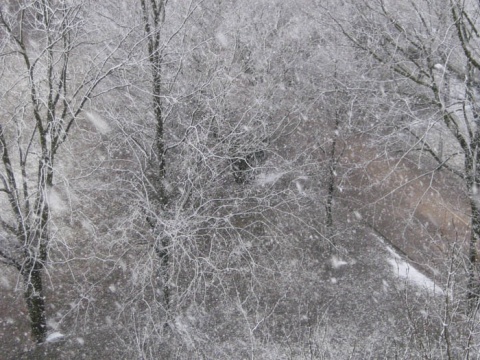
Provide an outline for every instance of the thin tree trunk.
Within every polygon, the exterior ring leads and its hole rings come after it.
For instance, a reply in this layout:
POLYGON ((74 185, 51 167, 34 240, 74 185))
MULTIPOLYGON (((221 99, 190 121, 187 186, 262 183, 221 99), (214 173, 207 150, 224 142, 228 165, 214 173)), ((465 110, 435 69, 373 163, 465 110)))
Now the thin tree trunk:
POLYGON ((25 287, 24 294, 27 305, 31 328, 31 332, 34 339, 37 343, 43 343, 46 339, 47 330, 45 306, 45 298, 43 289, 42 272, 42 266, 36 259, 30 259, 27 264, 23 272, 24 285, 25 287))
MULTIPOLYGON (((147 37, 149 61, 152 73, 152 94, 153 110, 155 119, 155 157, 156 163, 152 164, 155 188, 154 191, 159 202, 160 207, 165 207, 168 203, 168 198, 165 189, 164 182, 166 174, 165 154, 164 123, 161 98, 162 94, 162 88, 161 84, 162 76, 162 56, 160 46, 160 36, 165 14, 165 0, 158 1, 152 0, 148 2, 144 0, 140 0, 143 16, 144 30, 147 37)), ((160 260, 159 277, 161 284, 163 296, 163 304, 168 316, 170 305, 169 268, 170 268, 170 239, 161 233, 161 239, 160 244, 155 244, 155 251, 160 260)))
POLYGON ((167 317, 171 306, 169 280, 169 265, 170 261, 169 248, 170 242, 168 238, 164 237, 161 241, 161 248, 156 247, 156 253, 160 260, 159 276, 160 280, 160 286, 162 287, 163 303, 165 309, 167 313, 167 317))
MULTIPOLYGON (((333 249, 335 245, 333 241, 333 210, 335 191, 337 161, 337 141, 339 136, 340 118, 340 111, 337 97, 340 96, 338 89, 337 83, 335 83, 335 89, 336 89, 334 102, 335 104, 334 127, 332 137, 332 144, 330 149, 328 169, 328 173, 327 196, 325 208, 326 212, 326 224, 327 236, 333 249)), ((337 79, 337 71, 335 66, 334 78, 337 79)))
POLYGON ((333 235, 333 203, 335 191, 336 169, 335 149, 336 147, 336 136, 334 136, 331 149, 328 170, 329 174, 328 175, 327 196, 325 208, 326 208, 326 221, 327 235, 330 241, 332 241, 331 238, 333 235))
MULTIPOLYGON (((164 182, 166 174, 164 154, 164 123, 161 99, 162 92, 161 87, 161 56, 157 53, 159 49, 154 49, 155 53, 150 58, 152 69, 153 91, 153 104, 156 127, 155 139, 156 155, 156 167, 158 171, 155 191, 158 195, 161 208, 165 207, 169 201, 165 191, 164 182)), ((170 257, 169 252, 169 248, 170 242, 167 236, 162 234, 161 248, 156 250, 160 260, 160 276, 163 295, 163 305, 167 313, 167 319, 170 308, 169 268, 170 257)), ((169 324, 168 321, 164 324, 169 324)))
POLYGON ((476 307, 479 297, 478 289, 479 291, 477 268, 478 255, 477 246, 480 236, 480 210, 477 201, 477 194, 480 187, 478 180, 480 176, 478 172, 479 168, 477 148, 478 148, 478 133, 472 141, 470 152, 466 153, 465 158, 465 175, 470 203, 471 215, 470 238, 468 254, 468 265, 467 300, 470 311, 476 307))
POLYGON ((477 274, 477 270, 478 252, 477 247, 478 241, 480 237, 480 210, 477 205, 475 199, 471 198, 470 200, 471 212, 471 229, 468 259, 469 257, 468 270, 468 274, 467 297, 469 304, 470 308, 475 308, 477 302, 479 298, 479 280, 477 274))

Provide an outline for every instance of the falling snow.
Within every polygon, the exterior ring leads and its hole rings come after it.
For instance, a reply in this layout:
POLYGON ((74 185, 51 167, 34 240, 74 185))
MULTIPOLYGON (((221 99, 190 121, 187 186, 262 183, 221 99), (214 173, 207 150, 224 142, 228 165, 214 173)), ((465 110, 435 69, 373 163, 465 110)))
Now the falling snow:
POLYGON ((47 336, 46 342, 50 342, 50 343, 59 341, 63 339, 64 337, 64 335, 62 333, 58 332, 53 332, 47 336))
POLYGON ((278 172, 280 173, 261 174, 257 177, 256 182, 259 185, 263 186, 268 185, 274 183, 282 177, 285 173, 283 172, 278 172))
POLYGON ((54 188, 50 188, 48 192, 48 202, 51 209, 60 213, 68 209, 67 205, 58 191, 57 192, 54 188))
POLYGON ((332 256, 331 261, 330 259, 333 268, 336 269, 349 264, 347 263, 349 262, 344 261, 340 259, 335 256, 332 256))
POLYGON ((99 133, 104 134, 105 134, 111 131, 111 129, 108 123, 97 114, 93 112, 87 111, 86 110, 85 115, 86 117, 99 133))

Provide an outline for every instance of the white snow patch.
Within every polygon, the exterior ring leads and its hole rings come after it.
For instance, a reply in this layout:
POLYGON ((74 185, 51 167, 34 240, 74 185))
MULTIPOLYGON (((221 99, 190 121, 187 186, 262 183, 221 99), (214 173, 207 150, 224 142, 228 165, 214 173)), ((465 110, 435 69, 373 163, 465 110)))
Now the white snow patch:
POLYGON ((393 270, 398 277, 408 280, 411 283, 417 286, 431 291, 434 293, 441 295, 445 292, 431 279, 421 273, 411 265, 401 259, 399 255, 395 253, 392 249, 388 249, 390 253, 393 253, 394 257, 392 258, 388 258, 387 261, 393 268, 393 270))
POLYGON ((285 174, 284 172, 281 172, 279 173, 261 174, 257 177, 256 182, 259 185, 264 186, 275 182, 285 174))
POLYGON ((348 265, 348 262, 344 261, 340 259, 335 256, 332 256, 331 261, 330 259, 333 268, 336 269, 342 267, 340 266, 348 265))
POLYGON ((58 332, 54 332, 50 334, 49 334, 46 340, 46 342, 54 342, 62 340, 65 336, 62 333, 58 332))
MULTIPOLYGON (((386 244, 384 240, 380 236, 374 235, 377 240, 384 244, 386 248, 390 255, 387 261, 393 268, 394 273, 400 278, 402 278, 413 284, 421 288, 431 291, 435 294, 440 295, 444 295, 444 290, 431 279, 420 272, 414 267, 406 262, 393 248, 386 244)), ((383 281, 384 291, 387 291, 389 287, 388 283, 384 279, 383 281)))
POLYGON ((90 121, 97 131, 102 134, 105 134, 111 131, 111 129, 108 123, 97 114, 93 112, 86 111, 85 114, 86 118, 90 121))

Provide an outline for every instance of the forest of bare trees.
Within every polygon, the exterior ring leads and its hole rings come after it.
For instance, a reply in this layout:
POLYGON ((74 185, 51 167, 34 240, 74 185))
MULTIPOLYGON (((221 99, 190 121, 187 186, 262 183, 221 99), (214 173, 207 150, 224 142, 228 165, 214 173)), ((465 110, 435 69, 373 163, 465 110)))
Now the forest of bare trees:
POLYGON ((277 0, 106 0, 8 0, 0 4, 0 267, 0 312, 1 358, 12 359, 441 359, 477 359, 480 351, 480 284, 478 244, 480 235, 480 117, 480 4, 472 0, 300 0, 296 2, 277 0))

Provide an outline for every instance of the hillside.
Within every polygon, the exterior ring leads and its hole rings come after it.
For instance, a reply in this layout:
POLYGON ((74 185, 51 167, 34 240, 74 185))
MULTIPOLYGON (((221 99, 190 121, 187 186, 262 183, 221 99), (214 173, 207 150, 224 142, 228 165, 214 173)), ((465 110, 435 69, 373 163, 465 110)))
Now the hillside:
MULTIPOLYGON (((435 311, 435 302, 444 302, 444 291, 441 286, 410 264, 371 230, 357 224, 349 233, 345 233, 340 246, 346 250, 337 255, 326 256, 321 250, 299 253, 297 257, 288 259, 283 271, 257 280, 269 284, 263 289, 255 289, 255 297, 263 300, 254 307, 256 316, 254 322, 245 317, 247 296, 235 293, 224 303, 213 303, 210 314, 195 313, 176 318, 176 325, 181 329, 188 329, 188 333, 183 333, 192 348, 183 349, 188 355, 184 358, 196 358, 206 353, 210 358, 227 358, 238 359, 249 357, 264 359, 285 359, 310 357, 318 359, 378 357, 381 353, 387 358, 408 354, 412 357, 420 355, 412 342, 413 335, 424 336, 424 321, 430 316, 429 311, 435 311)), ((62 341, 41 346, 34 352, 27 352, 23 356, 15 355, 11 358, 88 358, 126 358, 131 349, 123 347, 116 319, 109 326, 105 319, 112 311, 113 303, 101 309, 96 308, 96 317, 83 328, 59 328, 65 337, 62 341)), ((430 332, 441 324, 432 323, 430 332)), ((169 341, 167 336, 163 344, 169 341)))
MULTIPOLYGON (((361 198, 349 202, 339 201, 335 209, 336 229, 335 246, 320 240, 323 227, 317 220, 325 211, 317 199, 322 197, 307 176, 292 176, 287 173, 261 173, 247 187, 261 189, 269 186, 282 190, 301 191, 297 183, 302 182, 303 201, 296 214, 306 222, 302 227, 288 227, 288 245, 280 246, 273 244, 265 249, 271 256, 270 268, 244 269, 222 279, 222 289, 213 287, 195 304, 174 318, 175 336, 166 332, 158 343, 162 356, 186 358, 229 358, 290 359, 313 358, 317 359, 394 357, 415 358, 425 353, 435 357, 439 350, 434 342, 429 349, 418 349, 416 341, 433 341, 441 332, 441 319, 462 324, 460 313, 446 319, 440 309, 451 293, 445 289, 459 286, 442 275, 449 263, 438 264, 438 257, 419 263, 418 259, 428 259, 428 253, 420 251, 422 243, 412 238, 407 248, 399 241, 400 237, 388 236, 396 226, 402 226, 389 216, 390 221, 375 222, 374 214, 385 214, 390 211, 390 202, 383 210, 378 203, 372 216, 364 207, 352 208, 361 198)), ((77 305, 75 291, 65 300, 65 279, 55 278, 48 293, 54 309, 60 310, 52 319, 56 323, 54 330, 64 335, 60 341, 44 344, 34 351, 29 350, 20 355, 18 345, 27 332, 18 315, 25 312, 17 298, 18 307, 7 306, 15 298, 3 296, 1 309, 11 309, 9 315, 3 317, 3 336, 5 348, 11 354, 6 358, 79 358, 128 358, 135 350, 123 340, 130 335, 122 324, 128 314, 128 293, 125 289, 134 274, 128 265, 118 261, 106 266, 89 262, 89 277, 103 269, 88 294, 77 305), (60 311, 67 302, 75 313, 68 315, 60 311)), ((394 198, 396 212, 412 212, 411 204, 406 205, 394 198)), ((246 248, 234 250, 237 256, 256 250, 257 244, 246 248)), ((383 185, 382 190, 389 194, 399 186, 394 182, 391 189, 383 185)), ((411 229, 420 235, 426 228, 422 225, 411 229)), ((3 285, 12 284, 14 277, 4 277, 3 285)), ((420 181, 408 186, 422 189, 420 181)))

